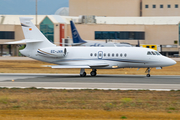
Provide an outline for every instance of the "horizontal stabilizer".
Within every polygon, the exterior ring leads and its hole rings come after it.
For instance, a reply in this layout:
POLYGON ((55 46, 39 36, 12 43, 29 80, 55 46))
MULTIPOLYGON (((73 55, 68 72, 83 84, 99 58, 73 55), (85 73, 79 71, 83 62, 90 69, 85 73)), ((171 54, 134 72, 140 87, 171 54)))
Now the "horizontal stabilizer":
POLYGON ((54 65, 50 67, 53 68, 90 68, 90 66, 74 66, 62 65, 54 65))
POLYGON ((43 42, 43 40, 32 40, 28 39, 24 39, 20 41, 10 42, 6 42, 6 44, 18 44, 31 43, 39 42, 43 42))

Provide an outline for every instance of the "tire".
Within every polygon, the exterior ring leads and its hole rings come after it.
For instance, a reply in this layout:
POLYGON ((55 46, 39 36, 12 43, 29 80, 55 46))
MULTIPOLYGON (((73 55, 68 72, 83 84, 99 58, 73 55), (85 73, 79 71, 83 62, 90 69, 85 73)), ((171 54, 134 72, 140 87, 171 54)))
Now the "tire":
POLYGON ((90 75, 91 73, 91 76, 96 76, 97 72, 96 74, 96 71, 91 71, 90 75))
POLYGON ((85 77, 86 76, 86 72, 82 72, 84 73, 79 75, 82 77, 85 77))
POLYGON ((150 74, 147 74, 146 77, 150 77, 150 74))

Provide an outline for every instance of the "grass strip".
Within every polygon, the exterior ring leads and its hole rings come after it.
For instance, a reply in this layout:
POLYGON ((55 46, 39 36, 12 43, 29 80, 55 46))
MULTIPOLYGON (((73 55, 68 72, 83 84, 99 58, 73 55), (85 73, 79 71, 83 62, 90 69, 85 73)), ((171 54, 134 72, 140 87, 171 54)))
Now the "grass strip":
POLYGON ((119 90, 66 90, 51 90, 31 88, 25 89, 16 89, 0 88, 0 119, 13 120, 37 120, 41 119, 50 120, 59 120, 57 119, 66 120, 80 120, 84 119, 88 120, 93 119, 103 120, 110 119, 114 120, 117 119, 123 119, 132 120, 136 119, 141 120, 156 120, 160 119, 167 120, 173 119, 174 120, 180 120, 180 91, 159 91, 139 90, 135 91, 131 90, 127 91, 119 90))

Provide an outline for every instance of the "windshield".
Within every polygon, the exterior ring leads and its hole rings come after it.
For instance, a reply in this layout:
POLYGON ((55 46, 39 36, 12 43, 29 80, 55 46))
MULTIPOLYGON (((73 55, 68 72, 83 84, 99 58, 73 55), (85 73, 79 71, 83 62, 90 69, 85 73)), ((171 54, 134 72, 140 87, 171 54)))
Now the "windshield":
POLYGON ((162 55, 157 51, 149 51, 148 50, 147 55, 162 55))

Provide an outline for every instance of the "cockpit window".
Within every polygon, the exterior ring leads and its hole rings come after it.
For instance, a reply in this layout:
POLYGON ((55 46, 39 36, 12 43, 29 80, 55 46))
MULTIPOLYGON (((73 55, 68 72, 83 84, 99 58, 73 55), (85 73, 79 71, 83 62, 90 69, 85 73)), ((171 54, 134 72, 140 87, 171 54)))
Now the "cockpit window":
POLYGON ((147 55, 151 55, 153 54, 149 51, 148 50, 147 55))
POLYGON ((161 55, 159 52, 155 51, 155 52, 157 55, 161 55))
POLYGON ((148 50, 147 55, 162 55, 157 51, 149 51, 148 50))
POLYGON ((150 52, 154 55, 155 55, 157 54, 153 51, 150 52))

